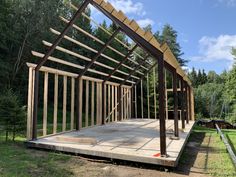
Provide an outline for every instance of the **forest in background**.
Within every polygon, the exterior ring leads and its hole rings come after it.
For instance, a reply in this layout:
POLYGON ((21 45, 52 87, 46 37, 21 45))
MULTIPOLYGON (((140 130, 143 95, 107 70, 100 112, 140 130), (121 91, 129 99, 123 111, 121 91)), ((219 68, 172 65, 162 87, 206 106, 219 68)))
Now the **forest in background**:
MULTIPOLYGON (((50 26, 60 31, 65 27, 65 24, 59 20, 59 15, 70 19, 74 12, 67 4, 72 0, 52 0, 48 1, 42 0, 2 0, 0 6, 0 76, 1 80, 0 85, 0 94, 3 101, 0 101, 0 111, 5 110, 0 116, 0 121, 4 121, 4 117, 8 112, 12 112, 11 108, 5 104, 7 98, 12 99, 10 103, 16 102, 14 111, 22 112, 23 109, 19 108, 27 104, 28 70, 26 62, 38 63, 37 59, 31 55, 31 50, 35 50, 43 53, 47 52, 42 43, 42 39, 51 42, 55 40, 56 36, 50 33, 50 26)), ((202 71, 198 71, 192 70, 189 75, 195 89, 195 111, 198 118, 204 117, 209 118, 218 117, 227 118, 231 115, 229 120, 234 121, 236 108, 235 99, 236 70, 234 65, 233 69, 218 76, 213 70, 207 74, 202 71)), ((153 32, 157 40, 161 43, 167 42, 179 62, 183 66, 187 66, 188 60, 183 58, 183 52, 177 40, 178 34, 171 25, 166 24, 161 31, 153 32)), ((86 18, 81 17, 76 22, 77 25, 105 42, 109 36, 99 29, 94 27, 86 18)), ((82 34, 72 29, 68 35, 80 40, 80 42, 85 43, 97 50, 102 47, 82 34)), ((69 49, 76 52, 89 57, 93 56, 92 53, 74 44, 64 40, 61 45, 65 46, 69 49)), ((74 57, 55 51, 54 56, 65 59, 74 63, 79 62, 74 57)), ((111 32, 115 30, 116 26, 105 21, 101 25, 111 32)), ((127 53, 127 49, 119 43, 113 42, 111 45, 118 50, 127 53)), ((121 32, 118 36, 120 40, 128 45, 132 45, 121 32)), ((107 55, 120 61, 120 56, 111 51, 106 51, 107 55)), ((47 66, 51 66, 55 68, 62 69, 61 65, 50 62, 47 62, 47 66)), ((116 65, 104 59, 100 59, 108 65, 113 67, 116 65)), ((73 4, 77 5, 81 4, 81 0, 73 0, 73 4)), ((154 75, 150 73, 150 86, 152 85, 154 75)), ((68 69, 72 72, 78 72, 68 67, 63 67, 64 70, 68 69)), ((137 50, 138 53, 144 56, 144 51, 137 50)), ((86 9, 86 15, 90 16, 90 10, 86 9)), ((144 30, 152 30, 151 26, 147 26, 144 30)), ((151 94, 154 88, 150 87, 151 94)), ((86 65, 80 61, 80 65, 86 65)), ((24 113, 18 115, 24 116, 24 113)), ((59 91, 62 92, 62 87, 59 91)), ((146 94, 145 89, 143 94, 146 94)), ((236 54, 234 49, 233 53, 236 54)))

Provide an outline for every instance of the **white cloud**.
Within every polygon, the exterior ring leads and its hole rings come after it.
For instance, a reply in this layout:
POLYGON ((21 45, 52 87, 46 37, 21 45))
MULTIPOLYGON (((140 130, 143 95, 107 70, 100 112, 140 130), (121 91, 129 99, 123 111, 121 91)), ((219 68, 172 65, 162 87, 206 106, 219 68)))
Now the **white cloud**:
POLYGON ((236 6, 236 0, 218 0, 218 3, 225 4, 226 4, 226 5, 231 7, 236 6))
POLYGON ((131 0, 106 0, 109 1, 117 10, 121 10, 126 14, 133 14, 141 16, 143 16, 147 13, 146 12, 143 7, 144 7, 142 3, 140 2, 134 2, 131 0))
POLYGON ((152 20, 148 18, 145 19, 137 20, 137 22, 142 28, 148 26, 149 25, 153 26, 155 22, 152 20))
POLYGON ((236 35, 221 35, 217 37, 217 38, 205 36, 200 39, 199 42, 199 56, 195 56, 191 58, 194 61, 204 61, 208 62, 221 61, 227 61, 231 63, 233 62, 233 57, 231 53, 231 51, 232 47, 236 47, 236 35))

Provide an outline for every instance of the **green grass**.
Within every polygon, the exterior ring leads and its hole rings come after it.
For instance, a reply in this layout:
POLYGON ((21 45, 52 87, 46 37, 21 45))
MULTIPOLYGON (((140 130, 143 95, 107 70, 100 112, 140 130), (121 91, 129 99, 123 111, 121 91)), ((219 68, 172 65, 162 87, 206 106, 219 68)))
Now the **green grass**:
POLYGON ((224 135, 225 135, 229 142, 235 154, 236 154, 236 130, 223 130, 224 135))
MULTIPOLYGON (((220 136, 216 131, 215 129, 209 129, 204 127, 196 126, 195 126, 190 136, 188 141, 196 143, 196 147, 194 147, 195 151, 190 148, 186 148, 180 160, 182 164, 183 163, 186 164, 191 161, 190 160, 191 156, 198 156, 198 160, 195 163, 198 169, 201 169, 208 174, 212 176, 219 177, 226 177, 224 176, 232 177, 236 176, 236 172, 232 162, 226 150, 224 143, 221 141, 220 136), (195 152, 196 148, 198 150, 195 152)), ((235 138, 236 132, 236 131, 226 130, 224 130, 224 133, 226 133, 232 138, 232 142, 235 144, 236 136, 235 138)))
MULTIPOLYGON (((94 176, 101 172, 101 166, 106 166, 101 164, 96 168, 89 162, 85 162, 79 159, 76 159, 72 156, 64 154, 51 152, 43 151, 32 149, 27 149, 24 145, 25 138, 17 136, 16 142, 9 141, 5 143, 5 138, 3 133, 0 133, 0 177, 11 177, 17 176, 21 177, 36 176, 34 177, 42 176, 49 177, 71 176, 75 176, 74 170, 79 172, 79 174, 84 174, 85 177, 88 170, 94 170, 94 176), (74 161, 73 165, 70 164, 74 161)), ((197 165, 194 163, 200 164, 201 168, 205 171, 212 176, 220 177, 231 176, 236 176, 235 170, 223 143, 214 129, 209 129, 201 127, 195 126, 191 135, 189 139, 190 142, 196 142, 197 149, 196 153, 192 150, 196 148, 190 148, 189 152, 186 151, 186 147, 181 159, 181 162, 185 167, 189 165, 189 169, 190 168, 197 165), (196 160, 194 156, 199 154, 203 153, 202 157, 199 162, 199 156, 196 160), (189 163, 189 160, 193 159, 194 164, 189 163)), ((227 134, 233 139, 232 142, 235 142, 234 131, 223 130, 227 134)))
POLYGON ((5 138, 3 134, 0 134, 0 177, 11 177, 18 176, 16 177, 39 176, 59 176, 57 177, 64 176, 72 176, 72 173, 65 168, 62 164, 67 162, 70 158, 70 156, 62 154, 50 152, 39 151, 25 148, 23 142, 26 139, 19 137, 16 138, 16 142, 9 141, 5 143, 5 138))

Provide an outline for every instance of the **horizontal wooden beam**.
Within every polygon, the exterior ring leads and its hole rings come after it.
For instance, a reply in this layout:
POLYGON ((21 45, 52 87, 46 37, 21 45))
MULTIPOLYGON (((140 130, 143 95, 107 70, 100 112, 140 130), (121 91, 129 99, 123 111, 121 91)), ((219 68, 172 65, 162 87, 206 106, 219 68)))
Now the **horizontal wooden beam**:
MULTIPOLYGON (((86 19, 90 21, 96 26, 103 31, 108 35, 110 36, 112 35, 111 32, 110 32, 106 29, 103 27, 98 23, 94 20, 84 13, 82 13, 82 16, 86 18, 86 19)), ((130 50, 130 47, 126 44, 117 38, 115 38, 116 41, 129 50, 130 50)), ((73 10, 77 11, 78 9, 76 6, 71 3, 68 3, 68 4, 73 10)), ((143 59, 144 59, 141 55, 136 52, 134 52, 134 54, 143 59)), ((147 61, 148 64, 152 64, 150 63, 147 61)), ((120 10, 119 13, 122 13, 120 10)))
MULTIPOLYGON (((87 36, 94 40, 103 45, 105 44, 104 42, 91 34, 87 32, 81 28, 74 24, 73 26, 74 28, 82 33, 87 36)), ((107 49, 108 48, 119 55, 124 58, 126 55, 117 50, 109 45, 108 45, 107 49)), ((68 22, 70 21, 62 17, 60 17, 61 20, 66 23, 70 23, 68 22)), ((129 58, 126 60, 132 61, 130 62, 137 64, 135 65, 139 65, 138 62, 135 61, 129 58)), ((147 70, 149 69, 144 66, 141 66, 143 69, 147 70)))
MULTIPOLYGON (((62 64, 76 68, 80 69, 84 69, 85 67, 80 65, 69 62, 55 57, 50 56, 49 55, 48 60, 62 64)), ((92 69, 88 69, 89 72, 97 74, 104 76, 108 76, 108 74, 103 72, 92 69)), ((44 54, 38 52, 32 51, 32 55, 37 56, 35 57, 43 58, 44 56, 44 54)), ((123 81, 123 78, 122 78, 112 75, 112 78, 115 79, 122 81, 123 81)), ((131 83, 135 83, 135 82, 127 80, 127 82, 131 83)))
MULTIPOLYGON (((64 35, 64 38, 71 42, 76 44, 92 52, 97 53, 98 53, 98 51, 80 42, 79 41, 72 38, 66 35, 64 35)), ((101 54, 101 56, 115 63, 119 63, 120 62, 115 59, 104 54, 101 54)), ((50 28, 50 30, 53 34, 58 35, 60 35, 60 32, 52 28, 50 28)), ((130 70, 133 70, 133 68, 128 66, 124 64, 121 66, 123 66, 130 70)), ((136 73, 138 73, 142 75, 143 75, 143 73, 139 71, 136 71, 136 73)))
MULTIPOLYGON (((68 54, 83 60, 86 61, 91 62, 92 59, 89 58, 79 54, 71 51, 62 47, 58 46, 55 48, 60 51, 68 54)), ((93 63, 99 66, 103 67, 110 70, 114 70, 114 68, 100 62, 96 61, 93 63)), ((52 44, 46 41, 43 41, 43 44, 46 46, 51 46, 52 44)), ((117 72, 127 76, 128 74, 129 76, 129 74, 120 70, 117 70, 117 72)), ((135 79, 139 79, 139 77, 133 75, 131 76, 135 79)))
MULTIPOLYGON (((43 65, 40 69, 41 72, 47 72, 51 74, 59 75, 64 76, 75 78, 77 78, 79 75, 78 74, 65 71, 52 68, 44 66, 43 65)), ((82 76, 83 81, 84 80, 88 80, 90 81, 102 83, 103 81, 104 80, 94 78, 92 77, 86 76, 82 76)), ((113 82, 107 81, 106 84, 115 86, 119 86, 120 84, 113 82)), ((31 63, 26 63, 29 68, 33 68, 33 69, 38 65, 31 63)), ((125 88, 131 88, 131 86, 125 85, 122 86, 125 88)))

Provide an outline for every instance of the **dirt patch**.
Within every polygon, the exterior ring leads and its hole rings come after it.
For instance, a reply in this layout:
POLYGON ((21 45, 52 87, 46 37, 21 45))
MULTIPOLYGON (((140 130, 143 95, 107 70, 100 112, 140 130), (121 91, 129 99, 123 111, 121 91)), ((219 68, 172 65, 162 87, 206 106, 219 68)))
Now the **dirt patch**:
POLYGON ((207 169, 207 164, 206 160, 210 153, 217 152, 213 149, 211 149, 210 145, 212 141, 212 137, 207 136, 203 133, 199 133, 196 135, 192 135, 189 141, 181 158, 180 163, 178 167, 174 169, 166 169, 162 167, 150 165, 141 164, 129 162, 113 161, 114 162, 104 160, 104 159, 100 161, 96 159, 92 159, 83 157, 73 157, 65 164, 60 164, 67 167, 67 169, 73 173, 73 176, 90 177, 94 176, 109 177, 150 177, 154 176, 163 177, 181 177, 185 176, 198 177, 204 177, 209 176, 207 169))

